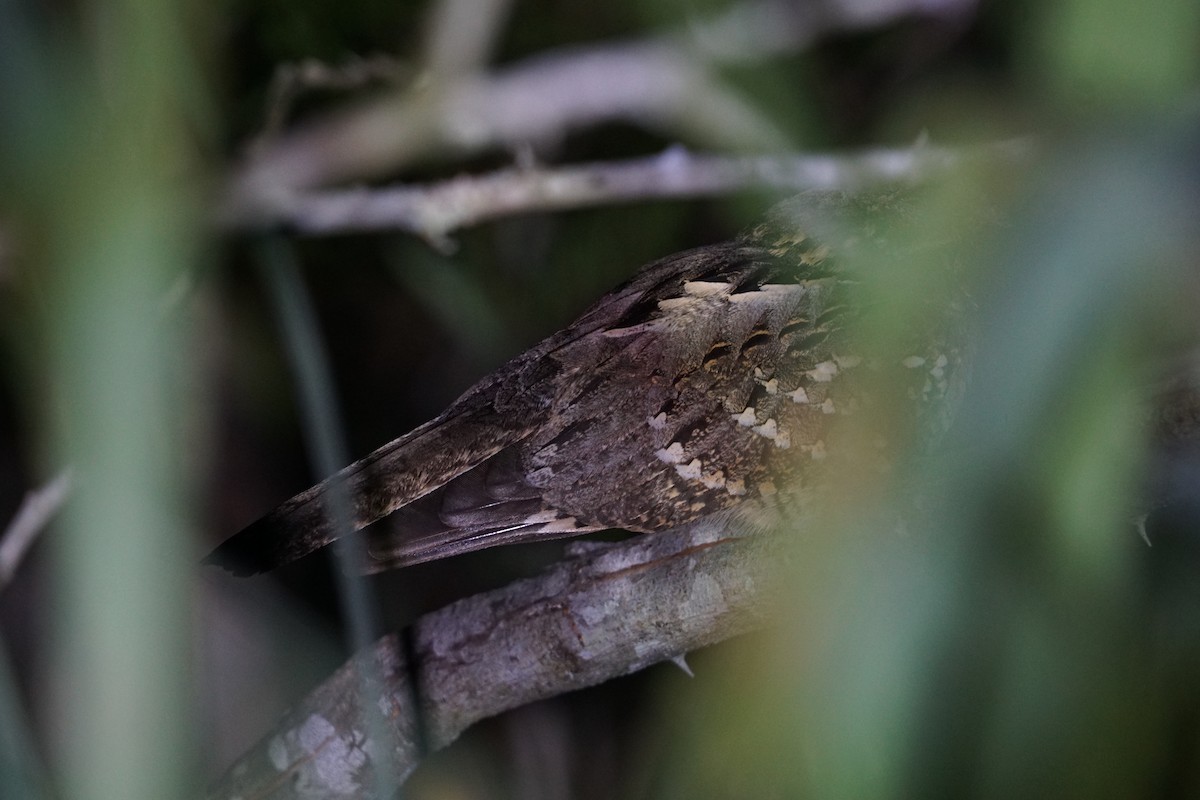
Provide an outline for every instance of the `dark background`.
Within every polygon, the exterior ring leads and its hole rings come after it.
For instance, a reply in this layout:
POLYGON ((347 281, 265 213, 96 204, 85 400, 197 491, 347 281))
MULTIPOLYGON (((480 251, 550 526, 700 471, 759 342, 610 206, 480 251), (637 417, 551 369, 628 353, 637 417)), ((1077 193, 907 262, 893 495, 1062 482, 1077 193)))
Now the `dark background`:
MULTIPOLYGON (((1136 344, 1122 349, 1089 327, 1110 305, 1094 303, 1095 316, 1063 314, 1053 342, 1088 339, 1087 353, 1122 351, 1112 369, 1082 357, 1061 369, 1076 375, 1017 404, 1030 419, 1032 447, 993 471, 963 503, 967 558, 953 562, 910 608, 901 602, 894 618, 870 614, 872 589, 807 589, 830 605, 812 626, 837 625, 840 633, 809 640, 843 645, 854 669, 798 666, 796 683, 772 683, 756 671, 759 642, 734 641, 690 658, 694 680, 667 664, 483 723, 422 766, 405 791, 415 798, 746 796, 1200 796, 1200 699, 1195 678, 1194 516, 1156 509, 1149 556, 1127 522, 1151 501, 1132 499, 1144 481, 1142 437, 1118 459, 1089 445, 1114 410, 1095 398, 1141 379, 1145 353, 1195 322, 1152 296, 1114 304, 1128 310, 1113 335, 1136 344), (794 709, 794 719, 753 718, 763 703, 794 709), (1122 464, 1095 478, 1085 467, 1110 460, 1122 464), (838 616, 843 591, 864 605, 838 616), (1076 529, 1090 530, 1104 543, 1078 545, 1076 529), (1104 507, 1088 499, 1107 495, 1127 499, 1104 507), (875 691, 895 700, 873 705, 863 698, 875 691), (935 636, 927 622, 953 619, 935 636), (863 764, 876 756, 894 771, 863 764)), ((1036 255, 1137 222, 1119 203, 1072 227, 1063 211, 1155 169, 1194 181, 1195 45, 1165 67, 1123 71, 1124 62, 1163 61, 1119 2, 1094 3, 945 3, 879 27, 825 36, 803 51, 721 69, 721 79, 786 134, 795 151, 907 146, 925 137, 940 145, 967 145, 1037 133, 1058 179, 995 189, 1019 198, 993 284, 1016 286, 1036 255), (1087 60, 1108 35, 1111 75, 1087 60)), ((729 238, 758 218, 776 196, 753 192, 721 200, 631 201, 608 207, 523 215, 452 233, 452 253, 400 232, 294 238, 295 251, 324 336, 350 455, 357 458, 435 415, 476 380, 558 328, 641 265, 668 253, 729 238)), ((314 481, 283 346, 261 278, 254 234, 215 232, 194 221, 200 241, 177 313, 191 325, 190 345, 172 356, 190 376, 178 409, 187 435, 189 561, 314 481)), ((238 581, 208 569, 193 572, 190 693, 197 710, 190 734, 200 753, 189 774, 212 778, 347 655, 329 556, 321 553, 265 577, 238 581)), ((418 69, 428 2, 227 2, 193 13, 206 110, 192 129, 200 176, 213 197, 265 124, 272 78, 281 64, 315 58, 332 66, 381 53, 394 59, 399 87, 418 69)), ((55 380, 43 365, 44 319, 55 315, 38 270, 54 259, 55 206, 26 191, 0 194, 0 402, 0 516, 58 467, 45 428, 55 380)), ((64 592, 53 546, 40 542, 0 597, 0 623, 30 744, 55 786, 64 717, 52 643, 64 592)), ((716 2, 516 1, 496 43, 491 68, 565 48, 649 36, 727 6, 716 2)), ((489 551, 370 578, 388 630, 462 597, 535 573, 561 553, 560 542, 489 551)), ((435 157, 363 179, 362 184, 419 183, 509 166, 518 156, 551 165, 634 157, 701 142, 632 122, 610 122, 525 148, 435 157)), ((299 94, 286 125, 300 126, 389 87, 377 82, 349 92, 316 89, 299 94)), ((86 37, 95 10, 83 2, 20 9, 53 38, 86 37)), ((1062 308, 1096 279, 1068 263, 1062 308)), ((897 573, 869 560, 831 574, 893 579, 897 573)), ((0 176, 20 177, 20 137, 13 133, 0 176)), ((997 323, 1004 331, 1032 330, 1036 314, 1019 311, 997 323)), ((1187 4, 1164 3, 1162 13, 1194 26, 1187 4)), ((1191 472, 1164 481, 1186 499, 1191 472)), ((1194 250, 1174 246, 1171 257, 1194 269, 1194 250)), ((1168 284, 1178 273, 1166 270, 1137 284, 1168 284)), ((1020 417, 1008 442, 1025 443, 1020 417)), ((1166 261, 1150 242, 1145 261, 1166 261)), ((1164 214, 1179 206, 1163 191, 1164 214)))

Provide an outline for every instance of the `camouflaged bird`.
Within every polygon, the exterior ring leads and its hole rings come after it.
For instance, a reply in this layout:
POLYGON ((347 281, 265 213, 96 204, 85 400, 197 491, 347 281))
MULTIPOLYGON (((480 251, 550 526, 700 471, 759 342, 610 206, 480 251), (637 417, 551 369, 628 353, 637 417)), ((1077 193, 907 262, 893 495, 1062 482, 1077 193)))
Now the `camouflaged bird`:
MULTIPOLYGON (((437 417, 338 473, 352 496, 355 531, 391 515, 366 531, 369 572, 421 562, 502 544, 569 536, 614 528, 650 533, 719 513, 761 516, 818 484, 829 455, 833 421, 858 409, 862 398, 853 375, 868 369, 862 356, 844 348, 854 277, 843 268, 849 254, 887 251, 881 238, 878 205, 828 191, 802 195, 774 210, 768 222, 734 241, 682 252, 652 263, 590 307, 580 318, 477 383, 437 417)), ((338 537, 324 505, 329 480, 294 497, 220 546, 208 559, 241 574, 263 571, 304 556, 338 537)), ((905 382, 905 397, 922 401, 947 390, 949 355, 930 341, 908 353, 904 367, 920 378, 905 382)))

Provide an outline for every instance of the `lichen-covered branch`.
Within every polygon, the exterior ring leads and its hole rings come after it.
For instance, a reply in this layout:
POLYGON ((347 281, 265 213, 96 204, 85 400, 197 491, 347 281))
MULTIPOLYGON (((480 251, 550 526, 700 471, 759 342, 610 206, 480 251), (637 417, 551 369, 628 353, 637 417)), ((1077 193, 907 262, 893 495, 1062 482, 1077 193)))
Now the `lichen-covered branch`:
POLYGON ((534 701, 600 683, 762 626, 770 614, 766 595, 772 578, 764 552, 772 546, 769 537, 737 538, 713 522, 613 544, 574 546, 574 554, 539 576, 460 601, 420 618, 405 633, 387 635, 341 668, 291 711, 212 788, 208 798, 371 798, 374 769, 384 769, 393 780, 402 781, 416 767, 424 748, 441 749, 479 720, 534 701), (365 721, 364 700, 381 708, 393 740, 384 744, 371 740, 365 721), (381 686, 364 699, 359 663, 371 658, 381 686))

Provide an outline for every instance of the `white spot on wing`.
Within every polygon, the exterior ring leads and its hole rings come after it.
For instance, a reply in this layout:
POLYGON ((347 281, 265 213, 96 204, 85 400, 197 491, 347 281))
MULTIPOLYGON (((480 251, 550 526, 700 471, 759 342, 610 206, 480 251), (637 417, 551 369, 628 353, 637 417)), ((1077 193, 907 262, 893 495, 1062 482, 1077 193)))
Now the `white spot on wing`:
POLYGON ((554 532, 570 532, 575 530, 579 527, 575 516, 569 516, 556 519, 542 526, 541 531, 549 533, 554 532))
POLYGON ((707 488, 712 489, 723 488, 726 484, 725 477, 723 471, 719 470, 715 472, 702 475, 700 479, 702 484, 707 488))
POLYGON ((817 364, 812 370, 808 370, 805 374, 811 379, 819 383, 832 381, 838 372, 838 365, 833 361, 825 361, 817 364))
POLYGON ((836 413, 836 409, 833 401, 831 398, 827 398, 821 405, 821 411, 826 414, 832 414, 836 413))
POLYGON ((656 457, 663 462, 671 464, 677 464, 681 462, 684 454, 681 443, 677 442, 672 442, 666 449, 660 449, 655 452, 656 457))
POLYGON ((806 391, 803 387, 799 387, 789 394, 789 395, 793 402, 800 404, 808 404, 810 401, 806 391))
POLYGON ((680 464, 675 465, 676 472, 682 477, 688 479, 700 479, 702 472, 702 463, 699 458, 695 458, 686 465, 680 464))
POLYGON ((780 429, 774 438, 776 447, 780 449, 789 449, 791 445, 790 432, 785 429, 780 429))
POLYGON ((649 418, 648 423, 649 427, 656 430, 660 430, 666 427, 667 421, 666 414, 665 412, 661 412, 653 417, 649 418))
POLYGON ((526 525, 539 525, 553 522, 559 518, 559 513, 551 509, 544 509, 528 516, 523 520, 521 524, 526 525))
POLYGON ((753 406, 748 406, 739 414, 733 416, 738 425, 745 427, 750 427, 756 424, 755 409, 753 406))
POLYGON ((774 418, 769 418, 761 425, 754 426, 750 429, 755 433, 766 438, 773 439, 777 436, 777 424, 774 418))
POLYGON ((746 291, 730 295, 729 300, 734 303, 742 303, 761 302, 772 299, 782 293, 795 293, 804 291, 804 287, 797 284, 765 284, 757 290, 746 291))
POLYGON ((734 288, 731 284, 724 282, 694 281, 688 281, 683 284, 683 289, 686 294, 698 297, 706 297, 730 292, 734 288))

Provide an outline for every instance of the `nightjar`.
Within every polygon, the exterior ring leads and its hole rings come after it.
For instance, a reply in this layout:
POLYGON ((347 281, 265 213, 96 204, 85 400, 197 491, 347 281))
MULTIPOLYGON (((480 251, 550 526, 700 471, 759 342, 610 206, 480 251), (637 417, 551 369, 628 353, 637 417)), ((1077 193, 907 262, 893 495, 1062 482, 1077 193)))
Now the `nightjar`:
MULTIPOLYGON (((736 514, 762 521, 817 490, 836 457, 838 425, 872 403, 867 385, 891 385, 887 393, 937 428, 938 400, 949 394, 961 357, 937 333, 937 318, 883 360, 852 349, 845 330, 862 308, 855 294, 855 263, 888 258, 890 227, 881 222, 907 206, 901 191, 864 198, 833 192, 807 192, 774 208, 766 222, 733 241, 681 252, 649 264, 586 310, 576 321, 479 381, 439 416, 339 472, 353 500, 353 529, 365 529, 369 572, 436 559, 507 543, 556 538, 615 528, 650 533, 716 514, 736 514), (855 376, 895 371, 898 380, 870 381, 855 376)), ((218 547, 207 559, 242 575, 263 571, 304 556, 332 542, 337 536, 324 504, 327 480, 289 500, 218 547)))

